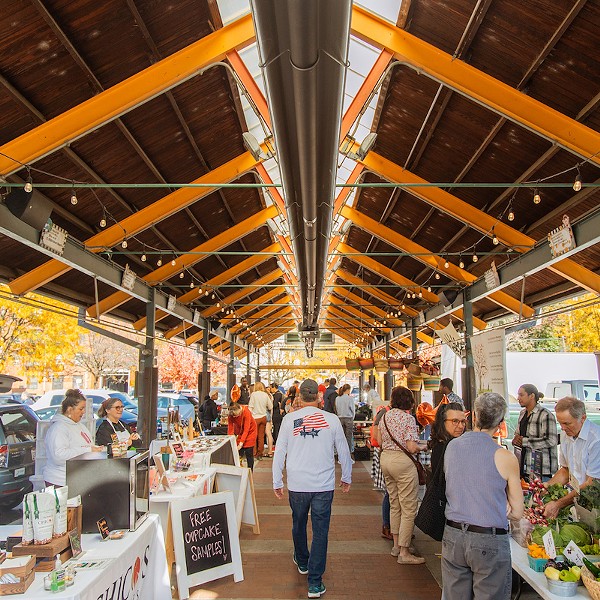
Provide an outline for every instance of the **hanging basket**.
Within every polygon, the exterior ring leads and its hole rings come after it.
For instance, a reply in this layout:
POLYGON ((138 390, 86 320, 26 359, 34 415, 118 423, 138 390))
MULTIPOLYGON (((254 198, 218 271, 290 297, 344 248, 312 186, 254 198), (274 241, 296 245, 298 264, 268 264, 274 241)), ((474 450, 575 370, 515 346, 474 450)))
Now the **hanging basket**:
POLYGON ((374 362, 374 366, 375 370, 379 373, 385 373, 388 371, 389 367, 389 360, 387 359, 375 359, 374 362))
POLYGON ((389 358, 388 363, 389 361, 389 368, 395 371, 402 371, 404 368, 404 363, 402 359, 396 358, 389 358))
POLYGON ((425 390, 434 391, 439 389, 440 382, 440 378, 435 376, 428 376, 423 378, 423 386, 425 390))
POLYGON ((374 359, 371 357, 361 357, 358 359, 360 367, 363 370, 369 370, 374 368, 374 359))
POLYGON ((360 369, 359 359, 357 358, 353 355, 345 357, 346 367, 347 371, 359 371, 360 369))
POLYGON ((421 376, 421 368, 418 362, 419 361, 415 362, 411 362, 407 365, 407 369, 410 375, 417 377, 421 376))
POLYGON ((409 390, 414 391, 421 391, 422 381, 421 377, 412 375, 409 373, 407 377, 407 386, 409 390))

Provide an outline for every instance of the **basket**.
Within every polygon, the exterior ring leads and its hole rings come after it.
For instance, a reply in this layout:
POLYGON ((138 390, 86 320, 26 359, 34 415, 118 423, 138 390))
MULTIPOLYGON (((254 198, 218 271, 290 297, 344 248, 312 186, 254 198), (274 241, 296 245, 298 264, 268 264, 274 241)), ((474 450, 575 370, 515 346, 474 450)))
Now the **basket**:
POLYGON ((421 389, 422 381, 421 377, 413 376, 415 375, 408 374, 407 379, 407 386, 409 390, 414 391, 420 391, 421 389))
POLYGON ((434 391, 439 389, 440 382, 440 378, 438 377, 423 377, 423 386, 425 390, 434 391))
POLYGON ((388 371, 389 367, 389 363, 388 359, 376 359, 374 360, 374 364, 375 370, 379 373, 385 373, 388 371))
POLYGON ((411 363, 407 365, 407 369, 410 374, 414 376, 420 376, 421 374, 421 368, 418 362, 409 362, 411 363))
POLYGON ((360 369, 365 370, 369 370, 374 368, 374 359, 371 357, 360 357, 358 360, 360 367, 360 369))
POLYGON ((584 585, 588 591, 592 599, 593 600, 600 600, 600 582, 596 580, 588 569, 584 566, 581 571, 581 575, 584 585))
POLYGON ((389 361, 389 368, 395 371, 402 371, 404 368, 404 363, 402 359, 396 358, 389 358, 388 363, 389 361))
MULTIPOLYGON (((529 563, 529 567, 536 572, 543 573, 546 567, 547 563, 549 559, 547 558, 535 558, 528 554, 527 555, 529 563)), ((555 560, 558 562, 565 560, 562 555, 558 555, 555 560)))
POLYGON ((346 365, 346 369, 349 371, 359 371, 360 369, 359 359, 354 356, 349 356, 345 358, 346 365))

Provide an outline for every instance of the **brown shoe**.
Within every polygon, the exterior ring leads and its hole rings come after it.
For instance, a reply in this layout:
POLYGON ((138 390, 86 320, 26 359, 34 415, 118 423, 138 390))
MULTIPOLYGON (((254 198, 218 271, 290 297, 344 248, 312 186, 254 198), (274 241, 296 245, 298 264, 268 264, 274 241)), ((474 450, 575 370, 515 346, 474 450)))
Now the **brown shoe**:
POLYGON ((393 540, 393 536, 389 527, 382 527, 381 537, 385 539, 392 540, 393 540))

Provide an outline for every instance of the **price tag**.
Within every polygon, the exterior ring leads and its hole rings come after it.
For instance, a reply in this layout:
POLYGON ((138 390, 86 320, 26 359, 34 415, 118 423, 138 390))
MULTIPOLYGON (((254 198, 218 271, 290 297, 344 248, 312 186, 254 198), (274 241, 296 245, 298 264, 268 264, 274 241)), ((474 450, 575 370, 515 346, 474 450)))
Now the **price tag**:
POLYGON ((546 534, 544 534, 542 538, 545 550, 549 558, 555 559, 557 555, 553 535, 550 529, 546 534))
POLYGON ((584 555, 580 548, 571 540, 564 550, 564 556, 575 564, 580 567, 584 566, 583 559, 584 555))
POLYGON ((569 480, 568 484, 570 488, 576 492, 579 496, 580 490, 580 486, 578 481, 574 474, 570 471, 569 474, 569 480))

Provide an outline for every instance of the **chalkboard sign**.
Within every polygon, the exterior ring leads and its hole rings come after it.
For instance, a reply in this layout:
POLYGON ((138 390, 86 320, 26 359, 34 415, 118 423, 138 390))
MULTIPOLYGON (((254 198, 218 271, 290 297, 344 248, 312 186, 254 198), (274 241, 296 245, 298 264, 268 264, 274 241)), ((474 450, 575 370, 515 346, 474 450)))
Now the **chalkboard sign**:
POLYGON ((236 582, 243 580, 243 574, 235 506, 233 494, 228 491, 220 493, 210 494, 172 502, 170 506, 171 523, 173 532, 173 539, 177 568, 177 581, 180 599, 189 598, 189 588, 228 575, 233 575, 236 582))
POLYGON ((226 507, 225 503, 206 507, 192 509, 181 512, 181 518, 185 550, 186 566, 188 574, 192 574, 228 563, 232 562, 226 507))

